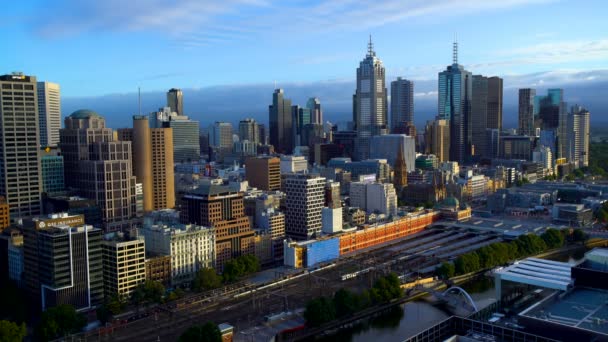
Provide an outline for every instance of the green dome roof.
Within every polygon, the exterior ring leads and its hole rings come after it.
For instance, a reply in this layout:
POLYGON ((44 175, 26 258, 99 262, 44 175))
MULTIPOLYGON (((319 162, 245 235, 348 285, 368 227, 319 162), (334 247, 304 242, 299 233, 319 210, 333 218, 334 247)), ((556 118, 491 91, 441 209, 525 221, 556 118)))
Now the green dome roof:
POLYGON ((84 119, 92 117, 101 117, 100 115, 95 112, 91 110, 83 109, 81 109, 74 112, 70 115, 71 118, 78 119, 84 119))

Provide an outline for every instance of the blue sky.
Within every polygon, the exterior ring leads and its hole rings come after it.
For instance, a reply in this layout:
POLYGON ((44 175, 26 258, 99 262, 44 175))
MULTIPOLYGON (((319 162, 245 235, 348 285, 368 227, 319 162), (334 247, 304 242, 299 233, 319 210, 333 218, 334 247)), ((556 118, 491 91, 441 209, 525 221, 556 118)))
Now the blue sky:
MULTIPOLYGON (((133 92, 140 85, 144 91, 166 90, 172 87, 199 88, 222 85, 286 84, 354 80, 355 69, 365 53, 368 34, 372 34, 378 56, 383 60, 389 77, 402 76, 416 80, 432 80, 451 60, 451 44, 456 32, 460 46, 460 63, 475 73, 510 77, 518 82, 504 85, 510 87, 542 85, 547 74, 564 82, 583 82, 595 79, 591 71, 608 69, 608 25, 605 20, 608 4, 605 0, 554 1, 548 0, 375 0, 366 1, 348 0, 229 0, 217 1, 195 0, 153 0, 57 1, 32 0, 3 2, 3 20, 0 24, 0 41, 11 50, 0 57, 3 72, 22 71, 61 84, 63 97, 76 97, 133 92)), ((431 90, 418 96, 434 95, 431 90)))

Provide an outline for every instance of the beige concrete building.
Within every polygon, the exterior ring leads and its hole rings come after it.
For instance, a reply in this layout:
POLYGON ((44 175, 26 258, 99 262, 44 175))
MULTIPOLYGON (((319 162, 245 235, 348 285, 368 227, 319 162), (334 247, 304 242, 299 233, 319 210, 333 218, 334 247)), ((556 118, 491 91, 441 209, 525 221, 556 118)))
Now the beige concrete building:
POLYGON ((250 185, 259 189, 267 191, 271 191, 280 190, 281 182, 280 159, 276 157, 263 156, 263 157, 248 158, 246 161, 246 178, 250 185))
POLYGON ((36 77, 15 73, 10 75, 0 76, 0 86, 2 93, 0 97, 0 165, 2 165, 0 172, 0 195, 5 196, 10 209, 10 216, 16 218, 37 215, 41 213, 41 192, 42 188, 41 173, 41 167, 38 152, 40 143, 39 134, 39 120, 37 86, 36 77))
POLYGON ((61 128, 61 109, 60 88, 59 84, 48 82, 38 82, 37 85, 38 100, 39 116, 40 146, 44 147, 49 146, 57 146, 59 142, 59 132, 61 128))
POLYGON ((133 155, 133 171, 138 183, 141 183, 143 188, 143 207, 146 212, 153 210, 152 153, 151 134, 148 119, 146 116, 133 116, 133 133, 132 137, 133 155))
POLYGON ((143 237, 128 239, 121 237, 123 236, 112 234, 114 235, 106 235, 102 244, 103 275, 104 285, 104 296, 108 298, 114 295, 118 295, 122 297, 129 296, 135 288, 146 280, 145 255, 145 243, 143 237))
POLYGON ((450 130, 448 120, 435 120, 427 123, 425 133, 426 151, 425 149, 426 154, 434 154, 437 158, 439 162, 444 162, 449 161, 450 141, 450 130))

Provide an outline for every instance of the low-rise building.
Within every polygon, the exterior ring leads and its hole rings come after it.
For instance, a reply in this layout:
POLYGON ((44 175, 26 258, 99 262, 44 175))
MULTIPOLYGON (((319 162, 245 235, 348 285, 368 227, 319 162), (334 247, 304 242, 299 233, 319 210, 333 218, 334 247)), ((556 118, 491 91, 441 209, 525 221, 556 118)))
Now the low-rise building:
POLYGON ((145 242, 143 237, 130 238, 120 233, 105 234, 102 246, 103 271, 104 287, 104 296, 109 297, 116 295, 123 297, 129 296, 137 286, 146 281, 145 262, 145 242))
POLYGON ((165 287, 169 287, 171 284, 171 280, 172 274, 171 270, 172 258, 170 255, 153 255, 151 254, 146 257, 145 262, 145 266, 146 280, 155 281, 162 283, 165 287))

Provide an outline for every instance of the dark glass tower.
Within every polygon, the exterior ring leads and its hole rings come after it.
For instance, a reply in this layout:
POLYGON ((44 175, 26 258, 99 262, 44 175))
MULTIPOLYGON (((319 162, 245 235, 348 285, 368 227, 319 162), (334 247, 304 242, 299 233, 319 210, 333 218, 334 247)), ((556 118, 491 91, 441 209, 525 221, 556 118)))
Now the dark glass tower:
POLYGON ((269 120, 270 130, 269 134, 270 138, 270 144, 273 145, 278 153, 289 154, 293 151, 294 134, 292 124, 292 116, 291 99, 285 99, 283 89, 276 89, 273 94, 273 103, 269 107, 269 120))
POLYGON ((405 133, 406 123, 413 123, 414 117, 414 97, 413 99, 414 86, 413 82, 399 77, 395 81, 391 82, 391 132, 400 134, 405 133))

